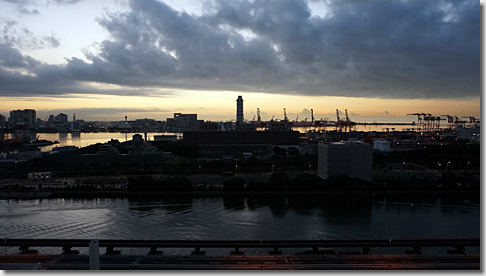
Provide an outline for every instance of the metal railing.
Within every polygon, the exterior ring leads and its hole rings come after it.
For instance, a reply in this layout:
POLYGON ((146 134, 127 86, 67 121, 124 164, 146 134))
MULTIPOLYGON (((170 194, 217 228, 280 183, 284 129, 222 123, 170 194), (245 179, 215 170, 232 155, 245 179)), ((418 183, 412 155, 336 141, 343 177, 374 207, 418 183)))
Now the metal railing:
MULTIPOLYGON (((205 253, 201 249, 219 248, 220 249, 226 248, 235 249, 229 253, 233 255, 243 255, 242 248, 250 248, 271 249, 269 255, 278 255, 282 254, 280 249, 285 248, 299 248, 310 249, 305 252, 319 254, 332 252, 331 248, 357 248, 361 249, 363 254, 368 254, 372 248, 398 247, 411 249, 406 251, 407 254, 420 254, 423 247, 433 247, 454 248, 447 252, 451 254, 463 254, 467 247, 480 247, 480 239, 421 239, 407 240, 403 239, 393 240, 392 239, 386 240, 123 240, 105 239, 103 240, 97 240, 100 247, 106 248, 106 254, 117 253, 114 248, 146 248, 150 249, 149 254, 161 254, 162 252, 156 250, 159 248, 194 248, 193 255, 202 255, 205 253)), ((20 253, 35 253, 36 250, 30 250, 31 247, 61 247, 64 253, 70 253, 74 247, 88 248, 90 244, 93 240, 89 239, 9 239, 5 238, 0 244, 0 246, 9 247, 19 247, 20 253)))

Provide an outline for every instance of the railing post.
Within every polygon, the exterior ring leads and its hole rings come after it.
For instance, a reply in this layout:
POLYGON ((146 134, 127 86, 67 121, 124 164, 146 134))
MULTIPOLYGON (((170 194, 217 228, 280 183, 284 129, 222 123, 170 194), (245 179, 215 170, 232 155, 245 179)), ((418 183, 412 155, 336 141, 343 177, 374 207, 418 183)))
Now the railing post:
POLYGON ((89 245, 89 260, 90 270, 100 270, 100 264, 99 245, 99 241, 97 240, 92 240, 89 245))
POLYGON ((244 255, 244 252, 240 251, 239 248, 240 247, 235 247, 235 251, 231 251, 231 253, 229 254, 234 255, 244 255))
POLYGON ((200 248, 201 247, 195 247, 195 251, 194 251, 190 254, 195 255, 205 255, 205 251, 201 251, 200 248))
POLYGON ((79 254, 79 251, 77 250, 72 250, 72 248, 73 247, 69 246, 65 245, 67 246, 63 246, 62 250, 63 252, 63 254, 79 254))
POLYGON ((106 253, 104 254, 109 255, 120 255, 121 253, 122 252, 118 250, 114 250, 114 246, 107 246, 106 249, 106 253))
POLYGON ((412 246, 412 250, 410 250, 406 251, 406 254, 421 254, 421 247, 419 246, 412 246))
POLYGON ((448 249, 447 254, 464 254, 465 248, 465 246, 461 245, 457 246, 454 247, 457 249, 453 250, 449 250, 448 249))
POLYGON ((282 255, 282 251, 281 250, 280 252, 278 247, 274 247, 274 250, 273 251, 269 251, 269 255, 282 255))
POLYGON ((163 253, 163 251, 158 251, 156 246, 152 246, 150 249, 149 253, 147 254, 150 255, 162 255, 163 253))

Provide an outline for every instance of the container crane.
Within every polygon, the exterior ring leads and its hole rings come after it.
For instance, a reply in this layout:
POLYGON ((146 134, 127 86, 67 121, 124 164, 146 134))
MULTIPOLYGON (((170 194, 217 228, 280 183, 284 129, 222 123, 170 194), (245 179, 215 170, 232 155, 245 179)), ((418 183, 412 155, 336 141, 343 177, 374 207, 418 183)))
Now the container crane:
POLYGON ((480 124, 480 120, 477 118, 473 116, 464 116, 461 118, 469 118, 469 123, 471 127, 479 126, 480 124))

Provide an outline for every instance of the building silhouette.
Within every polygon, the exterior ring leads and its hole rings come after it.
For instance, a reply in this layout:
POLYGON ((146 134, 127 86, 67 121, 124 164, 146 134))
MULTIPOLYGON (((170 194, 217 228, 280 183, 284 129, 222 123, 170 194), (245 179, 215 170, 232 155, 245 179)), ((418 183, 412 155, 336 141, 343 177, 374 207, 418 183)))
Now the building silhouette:
POLYGON ((23 110, 14 110, 10 111, 10 116, 8 120, 10 127, 21 126, 31 127, 35 126, 36 120, 36 111, 32 109, 25 109, 23 110))
POLYGON ((237 104, 236 115, 236 123, 238 124, 242 124, 244 121, 243 104, 243 100, 242 96, 238 96, 237 101, 236 99, 237 104))
POLYGON ((373 170, 373 148, 371 145, 360 142, 344 142, 326 143, 320 142, 318 148, 318 176, 325 179, 331 176, 335 176, 340 175, 367 180, 372 180, 373 170))

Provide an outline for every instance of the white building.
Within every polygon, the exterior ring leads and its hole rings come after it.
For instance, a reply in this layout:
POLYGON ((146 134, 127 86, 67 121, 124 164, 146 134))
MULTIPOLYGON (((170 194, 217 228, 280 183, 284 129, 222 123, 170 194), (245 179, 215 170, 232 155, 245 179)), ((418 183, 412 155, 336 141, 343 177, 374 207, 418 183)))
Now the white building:
POLYGON ((373 170, 373 148, 371 145, 360 142, 339 142, 328 144, 320 142, 318 148, 318 176, 324 179, 336 175, 344 175, 353 178, 360 178, 366 180, 372 180, 373 170))
POLYGON ((381 152, 389 152, 390 150, 390 143, 389 141, 381 140, 374 140, 373 147, 374 150, 377 150, 381 152))

